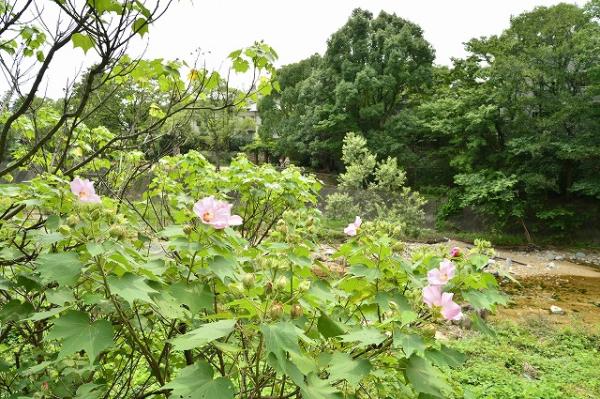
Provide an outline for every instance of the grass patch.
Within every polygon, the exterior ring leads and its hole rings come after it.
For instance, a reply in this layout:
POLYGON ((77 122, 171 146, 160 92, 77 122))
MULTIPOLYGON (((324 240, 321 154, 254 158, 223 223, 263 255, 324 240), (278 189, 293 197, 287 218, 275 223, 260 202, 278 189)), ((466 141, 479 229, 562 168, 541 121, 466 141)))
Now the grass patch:
POLYGON ((558 330, 538 321, 533 321, 529 325, 521 326, 507 322, 496 325, 497 338, 479 335, 454 341, 451 345, 466 354, 468 360, 462 368, 450 371, 451 379, 465 389, 465 398, 506 399, 587 399, 600 398, 600 380, 598 372, 600 368, 600 336, 597 329, 591 332, 589 327, 574 327, 558 330))

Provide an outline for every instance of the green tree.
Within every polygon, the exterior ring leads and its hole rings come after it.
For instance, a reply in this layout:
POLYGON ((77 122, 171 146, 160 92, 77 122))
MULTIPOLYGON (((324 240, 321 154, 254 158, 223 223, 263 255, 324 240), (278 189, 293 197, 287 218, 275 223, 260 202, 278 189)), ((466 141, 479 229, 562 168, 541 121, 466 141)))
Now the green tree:
POLYGON ((430 82, 432 73, 433 50, 424 38, 420 27, 395 15, 382 12, 375 19, 369 11, 356 9, 343 27, 332 35, 328 41, 327 50, 323 57, 314 56, 297 64, 286 66, 279 71, 282 92, 263 118, 267 126, 278 133, 281 152, 304 164, 333 169, 341 167, 340 160, 343 138, 347 131, 357 131, 369 139, 382 135, 391 117, 412 107, 411 96, 423 91, 430 82))
POLYGON ((516 201, 504 201, 504 210, 495 213, 501 223, 524 225, 524 219, 537 225, 565 230, 581 221, 587 208, 600 198, 600 150, 598 93, 600 57, 600 28, 590 6, 585 10, 574 5, 560 4, 552 7, 540 7, 513 18, 510 27, 500 35, 472 40, 466 44, 471 54, 465 60, 456 60, 450 75, 450 85, 442 85, 432 97, 420 107, 422 126, 439 136, 442 153, 447 143, 450 153, 450 162, 460 186, 470 188, 458 192, 464 205, 469 203, 485 210, 493 207, 482 206, 481 199, 487 196, 472 195, 474 187, 466 182, 476 183, 483 195, 491 186, 498 186, 498 172, 510 181, 516 201), (465 200, 478 197, 473 203, 465 200))

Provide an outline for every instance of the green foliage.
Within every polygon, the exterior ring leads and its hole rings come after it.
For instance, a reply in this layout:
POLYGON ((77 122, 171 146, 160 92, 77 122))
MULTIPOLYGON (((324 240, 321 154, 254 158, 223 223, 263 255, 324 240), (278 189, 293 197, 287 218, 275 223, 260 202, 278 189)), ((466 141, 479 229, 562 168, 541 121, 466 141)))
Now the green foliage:
MULTIPOLYGON (((446 256, 445 250, 423 251, 406 260, 397 253, 398 243, 382 231, 366 229, 342 245, 329 261, 345 265, 341 275, 316 258, 319 212, 314 208, 319 182, 291 167, 279 172, 269 166, 256 166, 241 157, 219 172, 197 152, 165 158, 152 171, 153 181, 141 199, 124 202, 103 194, 100 203, 83 203, 70 190, 68 181, 56 175, 41 175, 26 183, 0 185, 0 266, 0 379, 12 397, 39 397, 38 392, 57 397, 124 397, 165 394, 187 398, 240 398, 263 396, 322 398, 356 397, 365 392, 372 397, 426 394, 441 398, 459 390, 449 385, 439 365, 458 365, 459 356, 442 346, 431 333, 439 323, 438 312, 423 303, 421 290, 427 282, 427 273, 446 256), (191 209, 195 200, 211 195, 234 202, 233 212, 244 216, 242 226, 217 229, 205 223, 191 209)), ((472 297, 477 307, 492 309, 505 299, 497 293, 497 281, 480 267, 488 259, 478 249, 456 260, 457 274, 448 286, 458 302, 472 297)))
POLYGON ((345 192, 335 192, 330 194, 326 197, 325 214, 330 218, 335 220, 350 221, 357 215, 361 214, 361 209, 359 205, 349 193, 345 192))
POLYGON ((515 175, 510 176, 506 176, 501 172, 480 171, 482 172, 467 174, 460 174, 455 176, 455 183, 460 187, 459 204, 460 208, 471 207, 486 215, 490 215, 495 216, 494 223, 501 225, 512 217, 523 217, 523 205, 517 199, 518 191, 516 185, 519 181, 515 175))
POLYGON ((422 92, 431 77, 431 65, 434 57, 432 48, 424 38, 420 27, 393 14, 382 12, 376 17, 366 10, 356 9, 343 27, 333 34, 328 41, 324 56, 315 55, 307 59, 280 69, 278 75, 281 85, 281 93, 273 93, 273 100, 264 101, 261 110, 265 127, 271 134, 278 134, 277 142, 279 149, 294 160, 313 167, 339 169, 342 143, 345 134, 349 131, 357 131, 369 140, 378 141, 395 113, 412 107, 409 97, 422 92))
POLYGON ((179 224, 188 217, 190 208, 196 199, 210 195, 234 199, 240 204, 240 214, 244 221, 241 232, 254 246, 264 240, 285 212, 299 210, 310 204, 316 204, 320 184, 314 177, 302 175, 299 169, 292 166, 278 173, 272 165, 255 166, 242 155, 233 160, 229 166, 218 171, 200 154, 193 150, 184 155, 163 158, 154 170, 154 178, 146 195, 148 201, 159 202, 168 208, 164 214, 155 213, 161 226, 173 221, 179 224), (200 174, 203 179, 197 179, 200 174))
POLYGON ((522 233, 528 242, 544 240, 544 235, 562 239, 569 237, 568 231, 597 230, 598 214, 600 149, 598 100, 600 93, 600 23, 597 0, 582 6, 567 4, 539 7, 510 19, 510 27, 500 34, 472 39, 466 43, 467 57, 453 60, 452 67, 432 66, 432 52, 417 26, 385 12, 375 18, 367 11, 355 10, 345 25, 331 36, 324 56, 317 55, 280 69, 281 91, 263 100, 261 110, 266 130, 277 137, 278 152, 302 165, 333 170, 346 170, 341 181, 347 186, 363 187, 374 159, 363 157, 362 162, 351 165, 344 159, 343 145, 345 132, 356 131, 367 140, 370 148, 379 158, 393 157, 404 169, 407 182, 411 187, 435 186, 447 188, 449 202, 440 213, 440 222, 451 223, 448 217, 468 208, 483 216, 480 220, 505 233, 522 233))
POLYGON ((553 399, 565 398, 582 399, 597 397, 600 393, 600 385, 596 376, 596 371, 599 366, 598 345, 598 336, 588 330, 584 331, 577 328, 567 328, 561 331, 541 325, 534 324, 517 326, 511 323, 504 323, 496 328, 497 334, 496 339, 491 339, 484 336, 475 336, 454 342, 452 346, 466 353, 468 359, 464 367, 450 372, 453 378, 473 398, 524 399, 544 398, 553 399))
POLYGON ((417 193, 404 186, 406 179, 405 171, 398 167, 396 159, 389 157, 383 161, 377 162, 376 156, 367 147, 367 140, 363 137, 352 132, 345 135, 342 158, 347 170, 339 176, 342 191, 327 195, 325 211, 328 217, 350 221, 357 215, 367 215, 377 221, 377 231, 386 231, 395 237, 416 236, 420 231, 424 215, 422 208, 425 203, 424 199, 417 193))

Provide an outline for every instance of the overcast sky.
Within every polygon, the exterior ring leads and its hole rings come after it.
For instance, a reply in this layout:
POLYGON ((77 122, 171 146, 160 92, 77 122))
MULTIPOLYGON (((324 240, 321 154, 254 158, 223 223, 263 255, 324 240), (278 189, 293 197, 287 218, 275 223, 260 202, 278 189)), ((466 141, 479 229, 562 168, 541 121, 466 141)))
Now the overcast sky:
MULTIPOLYGON (((508 27, 510 17, 540 5, 552 5, 561 2, 552 0, 320 0, 287 1, 275 0, 231 1, 175 0, 167 14, 149 28, 151 33, 132 47, 133 56, 147 46, 146 57, 172 59, 177 58, 191 60, 191 54, 197 47, 206 52, 208 66, 217 68, 230 51, 251 44, 255 40, 263 40, 275 48, 280 57, 278 65, 296 62, 316 52, 323 53, 329 36, 344 24, 353 9, 359 7, 372 11, 375 15, 382 10, 399 15, 423 27, 425 38, 435 47, 437 64, 449 64, 451 57, 461 57, 465 55, 463 43, 471 38, 496 34, 508 27)), ((93 61, 89 56, 86 61, 80 49, 65 51, 53 68, 47 85, 49 97, 60 96, 67 79, 84 64, 93 61)), ((582 4, 586 1, 570 0, 566 2, 582 4)))

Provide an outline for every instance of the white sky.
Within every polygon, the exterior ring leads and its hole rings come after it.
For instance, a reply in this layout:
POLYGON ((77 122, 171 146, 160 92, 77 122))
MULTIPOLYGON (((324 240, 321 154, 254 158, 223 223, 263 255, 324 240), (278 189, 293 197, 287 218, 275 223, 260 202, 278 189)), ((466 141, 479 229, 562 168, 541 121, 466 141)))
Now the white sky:
MULTIPOLYGON (((436 50, 436 63, 449 64, 451 57, 460 57, 465 55, 463 43, 471 38, 496 34, 508 27, 510 17, 540 5, 552 5, 561 2, 552 0, 367 0, 314 0, 292 1, 273 0, 231 1, 175 0, 171 9, 151 27, 146 39, 132 46, 132 56, 142 51, 147 44, 146 58, 156 58, 192 60, 191 52, 200 47, 206 53, 207 65, 217 69, 221 62, 232 50, 252 44, 254 40, 263 40, 272 46, 280 56, 278 65, 296 62, 316 52, 323 53, 329 36, 344 24, 354 8, 360 7, 372 11, 376 16, 381 9, 417 23, 422 27, 426 38, 436 50)), ((47 85, 47 94, 51 97, 60 96, 67 79, 84 64, 92 62, 90 56, 86 61, 81 49, 65 51, 53 67, 47 85)), ((583 4, 584 0, 569 0, 565 2, 583 4)))

